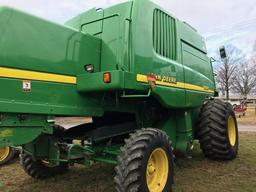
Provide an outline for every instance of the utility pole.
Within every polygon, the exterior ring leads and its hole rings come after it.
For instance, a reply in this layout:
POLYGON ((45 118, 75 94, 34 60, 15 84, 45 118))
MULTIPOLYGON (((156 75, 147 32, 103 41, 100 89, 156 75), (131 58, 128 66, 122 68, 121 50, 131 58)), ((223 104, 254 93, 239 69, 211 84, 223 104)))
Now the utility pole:
POLYGON ((225 78, 226 84, 225 84, 226 100, 229 100, 229 80, 228 73, 229 69, 227 56, 225 46, 221 46, 223 47, 220 47, 219 52, 220 50, 220 55, 222 62, 224 62, 225 78))

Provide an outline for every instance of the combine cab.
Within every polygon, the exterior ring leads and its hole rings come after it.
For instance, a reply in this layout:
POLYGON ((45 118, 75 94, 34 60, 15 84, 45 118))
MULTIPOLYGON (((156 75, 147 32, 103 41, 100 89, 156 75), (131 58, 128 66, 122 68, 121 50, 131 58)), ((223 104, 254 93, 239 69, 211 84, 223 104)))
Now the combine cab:
POLYGON ((67 169, 69 165, 76 163, 88 166, 93 162, 101 162, 115 165, 116 174, 115 178, 116 190, 120 192, 137 192, 146 191, 155 192, 170 191, 174 180, 174 153, 186 153, 190 150, 194 140, 199 140, 203 152, 207 158, 226 160, 235 159, 238 149, 238 135, 236 118, 231 105, 215 99, 216 92, 212 65, 208 57, 203 39, 192 27, 176 18, 149 0, 133 0, 104 9, 92 9, 72 19, 62 26, 6 7, 0 9, 0 85, 2 89, 0 96, 0 147, 9 146, 18 146, 22 147, 21 162, 27 174, 36 179, 47 178, 67 169), (54 117, 73 117, 76 116, 91 116, 93 122, 76 126, 66 130, 55 124, 54 117))

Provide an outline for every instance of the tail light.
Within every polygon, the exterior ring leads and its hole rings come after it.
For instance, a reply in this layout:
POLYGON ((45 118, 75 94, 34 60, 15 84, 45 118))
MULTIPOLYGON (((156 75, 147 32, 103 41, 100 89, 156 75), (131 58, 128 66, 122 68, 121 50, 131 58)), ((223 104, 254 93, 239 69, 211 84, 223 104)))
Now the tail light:
POLYGON ((104 72, 103 79, 104 83, 111 83, 111 73, 109 72, 105 73, 104 72))

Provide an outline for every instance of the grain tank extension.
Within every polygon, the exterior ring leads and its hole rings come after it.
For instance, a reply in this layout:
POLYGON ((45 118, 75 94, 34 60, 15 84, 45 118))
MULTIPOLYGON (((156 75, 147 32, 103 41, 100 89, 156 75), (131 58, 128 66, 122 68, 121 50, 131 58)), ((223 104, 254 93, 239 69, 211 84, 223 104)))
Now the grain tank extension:
POLYGON ((120 192, 143 191, 157 192, 170 191, 173 183, 173 161, 175 153, 187 153, 195 140, 199 140, 203 152, 207 158, 226 160, 235 159, 238 149, 238 135, 236 119, 231 105, 213 98, 217 94, 211 61, 208 57, 204 41, 197 31, 187 24, 180 21, 157 5, 148 0, 132 0, 104 9, 93 9, 80 14, 62 26, 7 7, 0 8, 0 88, 0 147, 17 146, 23 148, 20 156, 23 167, 27 174, 36 179, 46 178, 67 169, 69 165, 76 163, 88 166, 93 162, 100 162, 114 164, 116 173, 115 180, 116 190, 120 192), (66 129, 55 123, 54 118, 59 117, 92 116, 93 122, 66 129))

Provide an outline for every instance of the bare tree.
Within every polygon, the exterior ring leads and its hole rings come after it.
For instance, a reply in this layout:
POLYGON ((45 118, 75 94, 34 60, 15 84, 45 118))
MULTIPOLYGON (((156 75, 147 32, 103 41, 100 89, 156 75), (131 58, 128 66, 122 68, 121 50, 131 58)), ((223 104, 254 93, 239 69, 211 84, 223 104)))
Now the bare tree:
POLYGON ((247 97, 256 87, 256 77, 255 73, 256 73, 255 67, 256 63, 254 59, 243 64, 236 68, 235 74, 232 80, 232 90, 236 93, 240 94, 242 96, 247 97))
POLYGON ((242 51, 233 45, 232 44, 228 44, 230 45, 225 46, 227 58, 219 62, 215 65, 215 71, 217 76, 216 79, 217 86, 218 86, 222 94, 225 95, 227 100, 229 100, 229 97, 232 86, 232 81, 234 78, 235 72, 237 68, 237 67, 244 59, 242 52, 242 51))
MULTIPOLYGON (((251 66, 254 70, 253 69, 254 73, 254 76, 256 76, 256 41, 255 41, 253 46, 253 50, 251 60, 251 66)), ((251 92, 251 93, 256 95, 256 87, 254 87, 251 92)))

